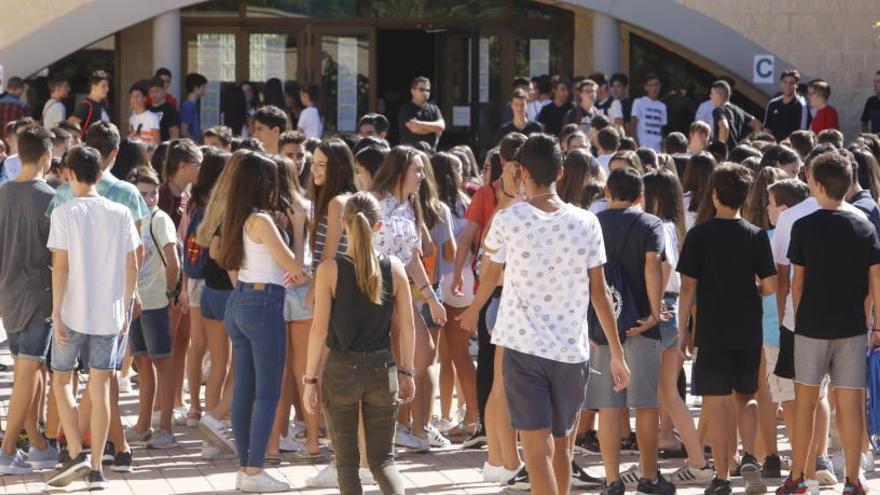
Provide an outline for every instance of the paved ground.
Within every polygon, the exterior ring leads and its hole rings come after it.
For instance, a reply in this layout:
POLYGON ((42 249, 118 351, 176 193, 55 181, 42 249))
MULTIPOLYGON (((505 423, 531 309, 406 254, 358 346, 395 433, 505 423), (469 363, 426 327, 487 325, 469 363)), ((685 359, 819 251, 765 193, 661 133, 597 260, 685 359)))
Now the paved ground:
MULTIPOLYGON (((166 494, 213 495, 219 493, 235 493, 234 484, 235 463, 231 460, 207 461, 201 458, 200 452, 203 436, 198 430, 182 427, 177 430, 178 448, 165 451, 135 449, 135 472, 128 474, 107 473, 111 482, 110 495, 162 495, 166 494)), ((503 492, 497 485, 482 483, 480 469, 486 458, 486 451, 464 451, 454 448, 429 454, 401 454, 398 458, 399 468, 404 478, 408 493, 429 494, 495 494, 503 492)), ((322 466, 284 464, 272 472, 289 480, 295 494, 326 495, 338 493, 337 489, 315 489, 305 487, 304 480, 318 471, 322 466)), ((24 476, 0 476, 0 493, 14 494, 41 493, 45 491, 45 481, 52 473, 48 471, 24 476)), ((12 381, 12 372, 0 373, 0 410, 4 417, 12 381)), ((137 402, 136 393, 124 396, 122 406, 126 415, 123 422, 133 424, 137 402)), ((576 459, 594 475, 602 476, 601 459, 597 456, 580 456, 576 459)), ((84 483, 74 483, 66 493, 87 493, 84 483)), ((869 475, 869 485, 875 493, 880 492, 880 482, 875 475, 869 475)), ((702 494, 702 488, 680 488, 678 493, 686 495, 702 494)), ((0 363, 11 363, 7 347, 3 346, 0 350, 0 363)), ((667 461, 662 464, 663 471, 671 471, 680 465, 675 461, 667 461)), ((824 490, 823 494, 840 493, 843 486, 839 485, 833 489, 824 490)), ((366 494, 379 494, 376 486, 365 489, 366 494)), ((626 465, 636 462, 636 457, 625 458, 626 465)), ((736 492, 743 492, 741 481, 737 480, 736 492)), ((0 333, 0 341, 6 337, 0 333)))

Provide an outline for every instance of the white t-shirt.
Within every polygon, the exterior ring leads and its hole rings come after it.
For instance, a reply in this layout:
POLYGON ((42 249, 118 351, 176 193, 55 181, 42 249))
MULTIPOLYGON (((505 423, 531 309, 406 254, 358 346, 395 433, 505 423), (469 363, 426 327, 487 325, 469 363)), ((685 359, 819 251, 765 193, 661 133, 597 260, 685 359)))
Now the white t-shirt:
POLYGON ((596 158, 598 162, 604 171, 606 179, 610 173, 609 164, 613 153, 611 154, 599 154, 596 158))
POLYGON ((632 116, 638 118, 636 133, 640 146, 651 148, 658 152, 662 152, 663 127, 668 124, 666 104, 659 100, 652 100, 647 97, 639 97, 633 103, 632 112, 632 116))
POLYGON ((140 114, 136 114, 132 111, 129 121, 130 136, 134 137, 137 136, 143 142, 149 144, 159 144, 160 134, 160 115, 148 110, 146 110, 140 114), (140 126, 140 134, 137 133, 140 126))
POLYGON ((50 98, 45 104, 42 113, 43 126, 47 129, 51 129, 58 126, 58 124, 66 119, 66 109, 63 103, 58 100, 50 98))
POLYGON ((714 106, 710 98, 700 104, 695 114, 695 121, 702 121, 709 125, 710 131, 709 137, 712 138, 714 131, 714 123, 713 116, 714 106))
MULTIPOLYGON (((780 214, 771 241, 772 254, 776 264, 787 266, 791 265, 788 255, 788 251, 791 239, 791 233, 793 225, 796 221, 820 209, 818 202, 813 196, 787 209, 780 214)), ((795 318, 792 295, 790 290, 785 301, 785 312, 781 323, 786 329, 793 331, 795 327, 795 318)), ((848 203, 844 202, 840 205, 842 210, 850 211, 867 220, 865 213, 848 203)))
POLYGON ((167 284, 166 271, 167 259, 162 263, 165 256, 164 249, 168 244, 174 244, 178 241, 173 220, 163 211, 158 208, 152 212, 150 217, 145 219, 141 228, 145 251, 143 264, 139 272, 138 289, 143 309, 147 310, 160 309, 168 306, 169 302, 166 294, 167 284))
POLYGON ((527 120, 532 121, 536 121, 539 114, 544 107, 552 102, 552 99, 549 98, 544 100, 538 100, 532 101, 527 104, 526 112, 527 120))
POLYGON ((68 280, 61 310, 61 319, 68 328, 77 332, 92 335, 114 335, 119 333, 125 321, 124 293, 125 287, 126 257, 141 244, 131 213, 126 207, 99 196, 75 197, 55 208, 51 214, 48 248, 67 251, 69 268, 68 280))
POLYGON ((484 248, 493 261, 506 264, 504 272, 505 281, 497 320, 492 335, 492 343, 524 353, 559 362, 577 363, 589 360, 587 313, 590 297, 588 269, 604 264, 606 260, 601 226, 595 215, 569 204, 551 213, 543 211, 526 202, 520 202, 496 212, 484 242, 484 248))
POLYGON ((323 122, 316 107, 312 106, 309 106, 301 113, 298 120, 297 127, 303 130, 304 135, 308 138, 314 138, 321 139, 323 131, 323 122))
POLYGON ((674 222, 664 220, 662 223, 664 234, 665 255, 672 267, 671 274, 664 292, 680 293, 681 281, 680 275, 676 269, 680 255, 678 235, 674 222))

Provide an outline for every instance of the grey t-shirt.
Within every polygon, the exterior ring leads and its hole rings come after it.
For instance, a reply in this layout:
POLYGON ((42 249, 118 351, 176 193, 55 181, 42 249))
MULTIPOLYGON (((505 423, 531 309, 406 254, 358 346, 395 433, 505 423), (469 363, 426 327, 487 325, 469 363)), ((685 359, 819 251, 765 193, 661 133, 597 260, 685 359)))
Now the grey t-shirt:
POLYGON ((43 179, 23 182, 9 182, 0 187, 0 314, 7 334, 22 331, 35 321, 50 318, 52 309, 51 276, 51 253, 46 247, 51 223, 45 213, 55 192, 43 179))

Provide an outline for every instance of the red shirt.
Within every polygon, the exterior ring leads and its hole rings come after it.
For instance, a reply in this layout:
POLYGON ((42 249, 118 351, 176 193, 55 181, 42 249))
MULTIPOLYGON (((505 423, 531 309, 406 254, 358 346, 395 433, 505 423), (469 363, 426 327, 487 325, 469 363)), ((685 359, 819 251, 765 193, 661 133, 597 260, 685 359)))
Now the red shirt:
POLYGON ((470 204, 465 214, 465 218, 470 221, 477 223, 480 227, 480 243, 489 226, 497 205, 496 187, 500 187, 500 180, 496 180, 491 186, 481 186, 474 195, 470 204))
POLYGON ((828 129, 839 129, 839 122, 837 110, 828 104, 826 106, 818 110, 812 121, 810 129, 817 134, 823 130, 828 129))

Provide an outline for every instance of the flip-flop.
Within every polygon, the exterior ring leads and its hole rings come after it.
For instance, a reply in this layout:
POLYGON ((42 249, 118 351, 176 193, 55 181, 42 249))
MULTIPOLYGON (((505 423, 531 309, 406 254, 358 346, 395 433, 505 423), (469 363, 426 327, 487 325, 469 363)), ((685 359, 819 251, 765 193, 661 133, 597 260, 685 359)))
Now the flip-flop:
POLYGON ((282 461, 281 456, 267 455, 264 459, 264 465, 271 466, 278 466, 280 465, 282 461))
POLYGON ((297 463, 316 464, 324 462, 326 458, 324 454, 319 452, 315 454, 310 453, 306 450, 301 450, 290 455, 286 457, 289 461, 293 463, 297 463))

